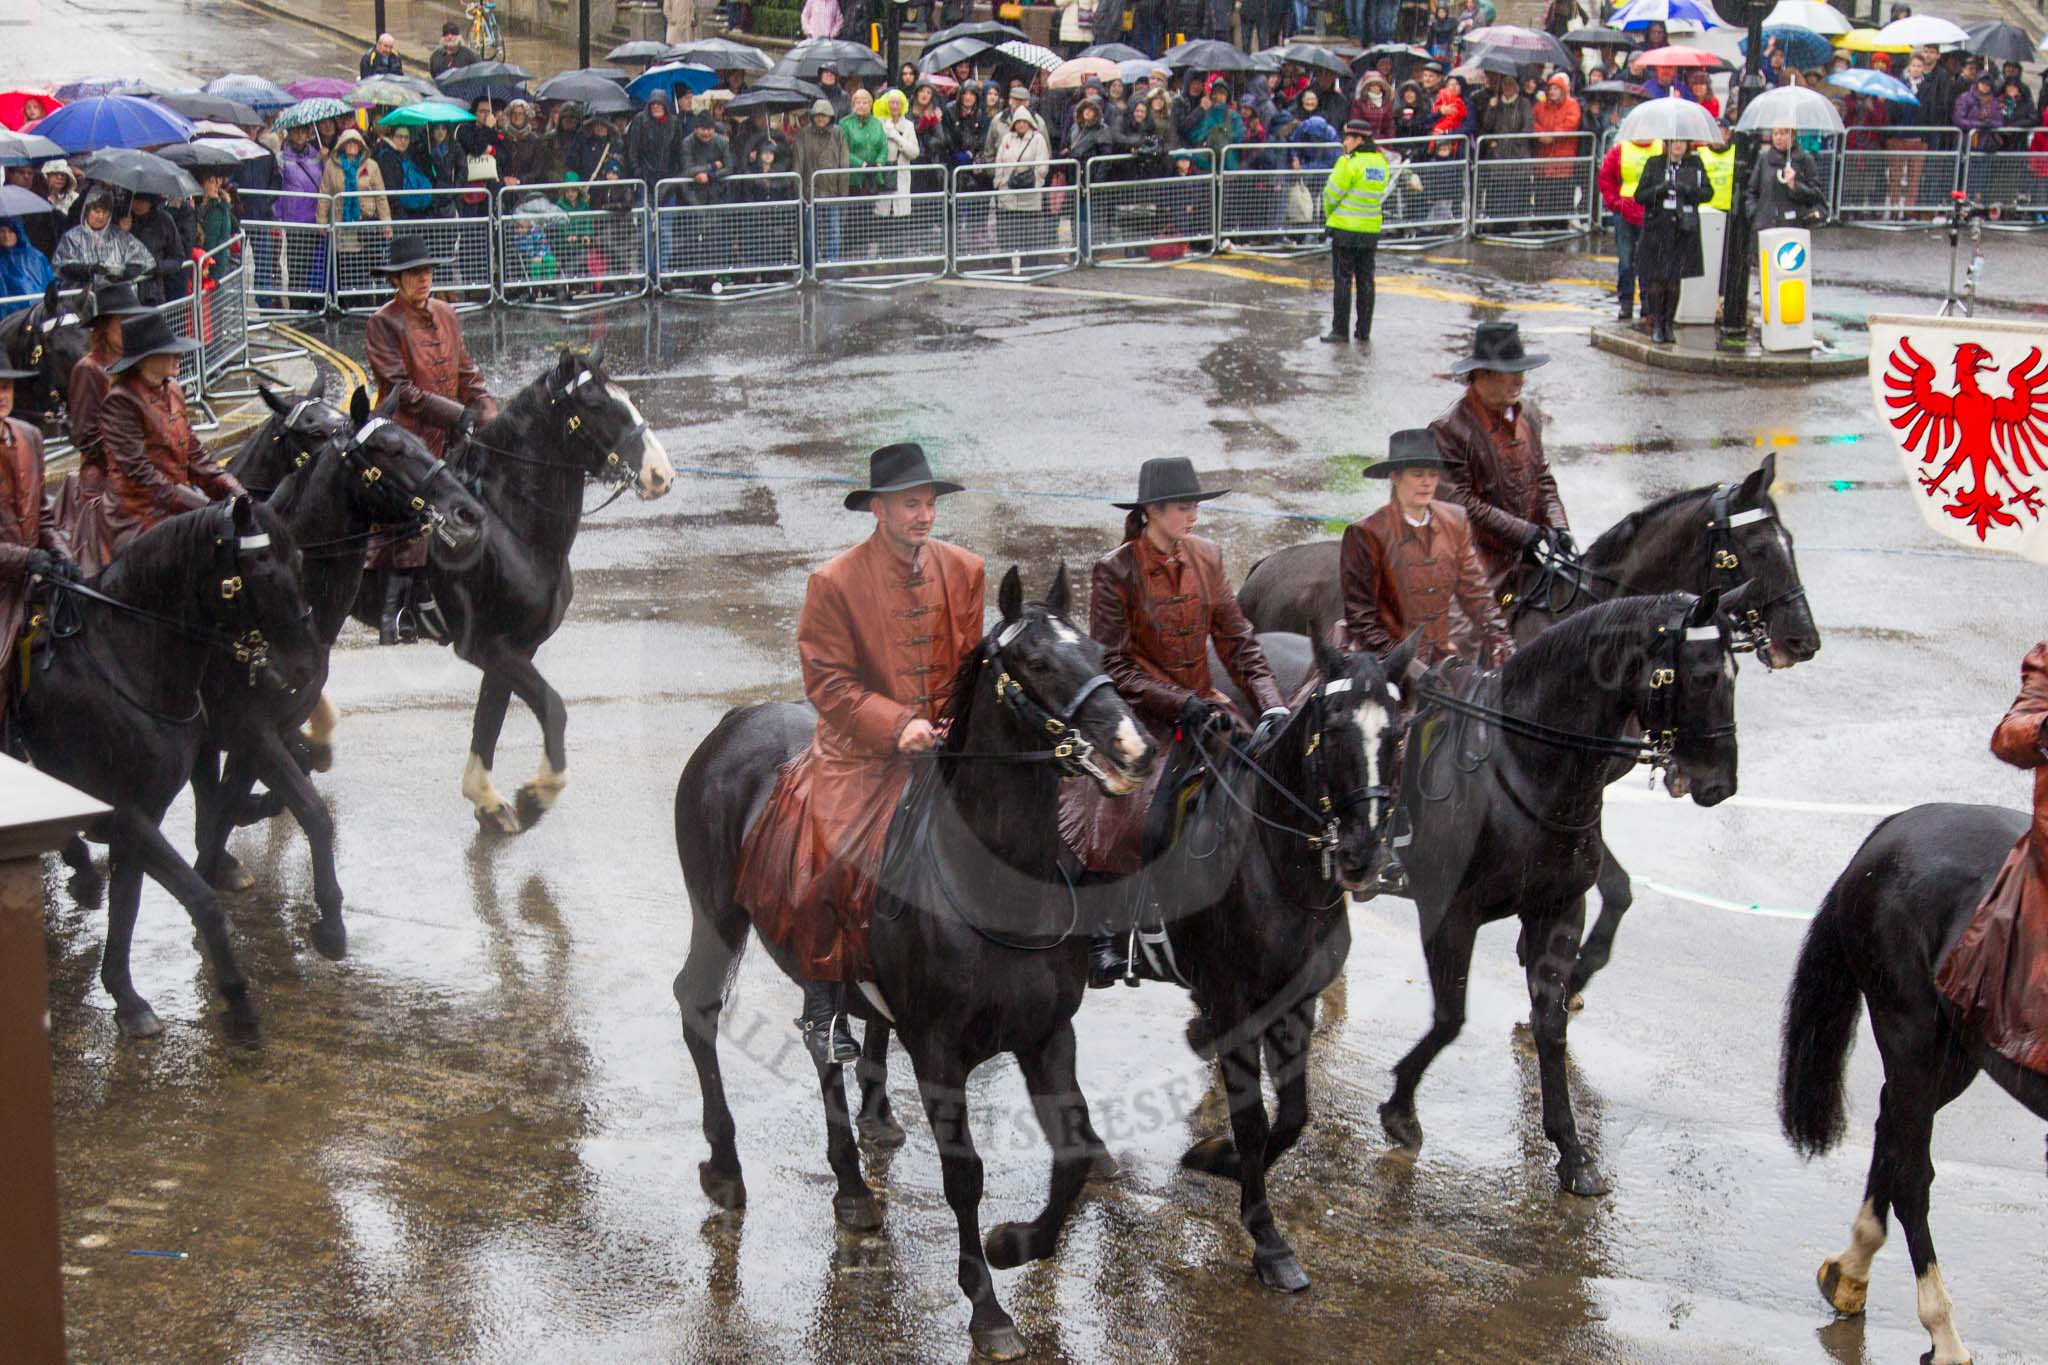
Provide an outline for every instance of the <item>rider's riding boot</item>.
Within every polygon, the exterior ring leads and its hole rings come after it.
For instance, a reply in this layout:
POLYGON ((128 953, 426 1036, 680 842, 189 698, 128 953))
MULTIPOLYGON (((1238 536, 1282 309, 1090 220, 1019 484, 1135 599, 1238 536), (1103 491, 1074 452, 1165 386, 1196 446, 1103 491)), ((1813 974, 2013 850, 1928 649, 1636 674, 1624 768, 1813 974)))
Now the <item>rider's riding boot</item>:
POLYGON ((1125 980, 1129 965, 1128 934, 1094 935, 1091 940, 1089 988, 1096 989, 1108 987, 1125 980))
POLYGON ((396 645, 401 643, 401 619, 409 591, 408 576, 399 570, 387 571, 384 587, 384 597, 379 632, 379 645, 396 645))
POLYGON ((858 1059, 860 1051, 848 1028, 843 1010, 844 986, 835 982, 805 981, 803 985, 803 1011, 795 1021, 807 1049, 819 1065, 850 1062, 858 1059))

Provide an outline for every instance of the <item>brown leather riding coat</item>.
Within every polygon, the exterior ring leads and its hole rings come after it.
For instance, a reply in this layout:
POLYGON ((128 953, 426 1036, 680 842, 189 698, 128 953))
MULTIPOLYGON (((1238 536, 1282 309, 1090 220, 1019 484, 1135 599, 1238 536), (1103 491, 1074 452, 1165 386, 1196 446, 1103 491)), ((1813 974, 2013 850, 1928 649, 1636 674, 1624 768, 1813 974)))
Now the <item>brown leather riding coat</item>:
POLYGON ((1385 655, 1419 627, 1423 633, 1414 660, 1424 669, 1454 655, 1480 667, 1496 667, 1513 653, 1513 644, 1476 556, 1469 520, 1462 508, 1439 500, 1431 505, 1427 524, 1414 527, 1392 502, 1347 528, 1341 541, 1340 574, 1344 606, 1343 643, 1348 649, 1385 655))
POLYGON ((66 402, 72 443, 78 454, 81 482, 87 493, 99 491, 105 467, 105 454, 102 446, 101 409, 112 387, 112 377, 106 367, 108 360, 98 352, 90 352, 74 366, 69 379, 66 402))
POLYGON ((365 346, 369 369, 377 387, 379 405, 397 395, 390 411, 395 422, 419 438, 437 458, 444 455, 447 435, 455 429, 466 407, 477 406, 486 420, 498 411, 466 346, 455 310, 439 299, 430 298, 421 310, 395 297, 370 317, 365 327, 365 346))
POLYGON ((20 633, 28 599, 27 558, 31 550, 42 549, 68 554, 68 548, 54 521, 52 505, 45 492, 43 442, 40 430, 11 416, 0 420, 0 711, 4 711, 14 686, 14 645, 20 633))
POLYGON ((2048 1072, 2048 743, 2044 743, 2044 722, 2048 722, 2048 641, 2037 643, 2023 660, 2020 692, 1992 734, 1991 749, 2002 761, 2033 772, 2033 815, 2030 827, 2013 847, 1969 924, 1939 965, 1936 984, 1961 1012, 1965 1023, 1979 1031, 1987 1043, 2016 1064, 2038 1072, 2048 1072))
POLYGON ((1526 400, 1509 408, 1505 414, 1493 414, 1480 403, 1475 390, 1468 387, 1467 393, 1430 424, 1446 466, 1438 497, 1461 504, 1469 517, 1479 561, 1496 601, 1523 557, 1536 528, 1569 529, 1559 492, 1543 451, 1540 413, 1526 400))
POLYGON ((146 386, 139 369, 132 369, 114 384, 101 409, 101 431, 108 464, 101 502, 109 552, 117 554, 142 532, 173 515, 243 493, 242 485, 206 455, 188 421, 185 396, 175 377, 156 387, 146 386))
POLYGON ((1104 646, 1104 668, 1125 700, 1153 730, 1170 728, 1190 694, 1221 704, 1225 699, 1211 677, 1207 651, 1210 643, 1243 693, 1262 711, 1283 704, 1267 660, 1225 574, 1219 548, 1209 540, 1188 536, 1173 556, 1161 552, 1141 534, 1099 559, 1093 567, 1089 625, 1091 636, 1104 646))

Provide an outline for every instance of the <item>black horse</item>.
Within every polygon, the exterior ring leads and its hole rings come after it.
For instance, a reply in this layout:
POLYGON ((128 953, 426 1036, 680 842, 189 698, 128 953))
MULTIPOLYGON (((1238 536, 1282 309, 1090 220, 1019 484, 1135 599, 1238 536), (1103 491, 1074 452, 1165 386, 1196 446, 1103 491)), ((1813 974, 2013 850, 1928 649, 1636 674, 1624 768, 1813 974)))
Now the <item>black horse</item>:
POLYGON ((1166 948, 1153 947, 1166 974, 1189 986, 1222 1073, 1233 1135, 1200 1141, 1183 1155, 1183 1166, 1238 1181, 1241 1219, 1255 1242, 1254 1267, 1264 1284, 1290 1293, 1308 1288, 1308 1279, 1275 1223, 1266 1195, 1266 1174, 1304 1132, 1309 1112, 1306 1055, 1316 997, 1341 972, 1350 944, 1347 893, 1371 880, 1386 820, 1397 798, 1395 779, 1402 730, 1399 694, 1388 680, 1402 676, 1416 646, 1412 638, 1386 659, 1340 652, 1317 638, 1313 646, 1317 685, 1298 700, 1284 729, 1254 755, 1229 744, 1171 849, 1143 872, 1165 914, 1166 948), (1262 1090, 1262 1046, 1272 1059, 1278 1111, 1269 1125, 1262 1090))
POLYGON ((254 783, 262 780, 274 800, 289 808, 309 839, 319 915, 310 938, 322 955, 337 960, 347 952, 341 892, 335 870, 333 821, 293 750, 298 728, 314 711, 327 675, 329 652, 361 588, 365 547, 375 525, 413 522, 434 539, 437 554, 457 567, 480 551, 485 509, 415 437, 390 421, 370 418, 366 393, 359 388, 346 415, 314 389, 286 400, 261 390, 272 416, 248 438, 229 470, 281 518, 299 548, 319 657, 312 684, 288 694, 254 690, 219 672, 208 674, 204 691, 208 736, 193 767, 198 873, 217 889, 245 889, 253 880, 225 850, 229 833, 245 816, 271 813, 268 804, 244 811, 254 783))
POLYGON ((0 319, 0 353, 12 368, 33 371, 33 378, 17 382, 16 401, 17 415, 33 415, 48 435, 58 430, 62 421, 70 376, 77 362, 85 356, 90 346, 88 328, 93 318, 93 296, 89 290, 64 294, 56 282, 50 283, 39 302, 0 319))
MULTIPOLYGON (((959 1283, 972 1302, 972 1337, 979 1352, 1002 1360, 1022 1353, 1022 1342, 994 1294, 990 1271, 1047 1256, 1090 1170, 1113 1168, 1076 1083, 1073 1016, 1086 990, 1089 930, 1107 924, 1074 888, 1057 828, 1056 799, 1061 774, 1088 777, 1113 796, 1137 789, 1153 758, 1152 745, 1101 672, 1101 649, 1064 620, 1069 595, 1063 569, 1042 604, 1025 604, 1015 567, 999 587, 1000 625, 963 664, 954 681, 945 740, 921 769, 894 818, 869 932, 878 999, 851 996, 853 1012, 870 1021, 867 1055, 878 1061, 876 1020, 892 1020, 911 1058, 942 1160, 944 1189, 959 1229, 959 1283), (1003 1051, 1015 1054, 1055 1157, 1049 1201, 1033 1222, 996 1226, 984 1248, 977 1226, 983 1171, 967 1123, 967 1078, 978 1065, 1003 1051)), ((769 702, 730 710, 693 753, 678 784, 675 813, 678 849, 693 910, 689 955, 673 986, 703 1097, 703 1128, 712 1155, 699 1166, 701 1187, 721 1208, 743 1207, 745 1192, 716 1050, 718 1016, 750 923, 732 896, 743 837, 772 792, 777 770, 804 749, 816 722, 810 707, 769 702)), ((879 1226, 880 1210, 861 1172, 839 1064, 819 1065, 838 1222, 858 1230, 879 1226)))
POLYGON ((1917 1307, 1936 1365, 1965 1365, 1969 1358, 1954 1327, 1952 1304, 1939 1268, 1928 1220, 1933 1168, 1931 1145, 1935 1116, 1985 1072, 2034 1115, 2048 1121, 2048 1077, 2018 1066, 1964 1027, 1934 981, 1936 968, 1968 923, 2029 818, 2016 812, 1982 805, 1927 804, 1890 816, 1866 839, 1829 891, 1807 935, 1788 998, 1784 1022, 1779 1107, 1782 1128, 1795 1148, 1812 1157, 1834 1148, 1846 1130, 1844 1070, 1866 1000, 1885 1073, 1864 1200, 1852 1224, 1849 1248, 1823 1262, 1817 1278, 1823 1296, 1842 1314, 1864 1311, 1871 1261, 1886 1240, 1889 1211, 1897 1209, 1918 1285, 1917 1307))
POLYGON ((1734 703, 1736 669, 1729 626, 1718 607, 1739 611, 1746 588, 1724 599, 1718 591, 1620 599, 1580 611, 1538 638, 1496 672, 1462 677, 1434 672, 1417 685, 1422 705, 1410 726, 1401 783, 1413 841, 1404 858, 1419 918, 1435 1008, 1433 1027, 1394 1068, 1395 1090, 1379 1110, 1384 1128, 1399 1145, 1421 1145, 1413 1097, 1426 1067, 1462 1029, 1470 958, 1480 925, 1513 915, 1522 921, 1521 955, 1530 992, 1546 1134, 1559 1151, 1558 1174, 1565 1190, 1580 1195, 1604 1194, 1610 1185, 1580 1144, 1565 1073, 1568 975, 1578 956, 1585 902, 1601 863, 1600 818, 1614 760, 1647 761, 1665 772, 1667 791, 1711 807, 1735 792, 1737 779, 1734 703))
MULTIPOLYGON (((426 569, 457 655, 483 672, 461 788, 484 827, 514 834, 544 816, 567 783, 566 706, 533 663, 534 654, 564 620, 574 589, 569 557, 581 522, 585 479, 637 486, 642 499, 660 498, 674 481, 670 459, 625 390, 604 375, 601 343, 587 356, 565 351, 449 456, 453 472, 488 511, 479 552, 453 561, 436 555, 426 569), (524 702, 542 724, 544 756, 537 775, 517 791, 517 809, 494 788, 491 771, 497 742, 512 695, 524 702)), ((366 574, 353 614, 374 626, 384 601, 382 573, 366 574)))
POLYGON ((215 893, 168 843, 159 827, 165 810, 187 781, 207 734, 202 694, 209 674, 224 673, 243 685, 292 691, 305 687, 317 671, 319 650, 301 588, 299 557, 283 517, 246 496, 173 517, 139 536, 91 586, 61 590, 45 618, 50 640, 32 662, 32 684, 18 703, 23 739, 36 766, 114 807, 90 832, 110 845, 109 929, 100 972, 122 1031, 132 1036, 154 1035, 163 1027, 130 978, 128 955, 145 871, 182 902, 199 933, 228 1006, 226 1024, 231 1036, 252 1041, 259 1033, 257 1014, 229 942, 227 924, 215 893))
MULTIPOLYGON (((1792 535, 1783 525, 1769 490, 1776 476, 1774 452, 1741 482, 1706 486, 1662 498, 1617 522, 1588 547, 1576 565, 1525 566, 1506 609, 1516 641, 1524 645, 1557 621, 1604 599, 1669 592, 1701 593, 1752 584, 1739 628, 1744 643, 1771 669, 1789 668, 1814 657, 1821 644, 1797 567, 1792 535)), ((1253 565, 1239 600, 1260 630, 1314 633, 1343 617, 1338 542, 1321 540, 1277 552, 1253 565)), ((1597 881, 1602 910, 1580 949, 1570 980, 1570 997, 1576 1009, 1591 978, 1609 962, 1620 924, 1634 900, 1631 876, 1602 844, 1603 862, 1597 881)), ((1613 770, 1615 780, 1629 771, 1624 763, 1613 770)))

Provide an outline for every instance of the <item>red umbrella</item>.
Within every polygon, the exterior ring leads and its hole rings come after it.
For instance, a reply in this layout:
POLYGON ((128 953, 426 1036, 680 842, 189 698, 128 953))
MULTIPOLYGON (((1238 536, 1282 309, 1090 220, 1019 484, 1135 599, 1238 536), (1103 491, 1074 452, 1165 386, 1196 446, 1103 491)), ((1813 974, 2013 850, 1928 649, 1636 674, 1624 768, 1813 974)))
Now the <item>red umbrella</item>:
POLYGON ((33 119, 24 118, 24 103, 32 99, 42 104, 42 114, 46 115, 62 107, 64 102, 43 91, 18 89, 0 92, 0 124, 11 130, 20 130, 33 119))
POLYGON ((1718 55, 1702 49, 1673 45, 1650 50, 1633 56, 1629 63, 1632 68, 1677 68, 1694 67, 1712 70, 1725 68, 1729 64, 1718 55))

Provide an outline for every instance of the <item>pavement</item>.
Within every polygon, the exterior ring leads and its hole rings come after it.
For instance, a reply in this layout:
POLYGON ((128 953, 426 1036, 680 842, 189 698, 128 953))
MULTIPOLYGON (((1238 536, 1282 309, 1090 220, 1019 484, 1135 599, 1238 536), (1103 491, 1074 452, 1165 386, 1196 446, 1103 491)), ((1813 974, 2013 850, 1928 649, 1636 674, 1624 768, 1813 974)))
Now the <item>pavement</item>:
MULTIPOLYGON (((1312 1056, 1310 1130, 1272 1179, 1272 1205, 1315 1285, 1288 1299, 1257 1286, 1233 1189, 1179 1170, 1181 1150, 1220 1128, 1173 989, 1095 992, 1078 1017, 1082 1085, 1125 1174, 1087 1194, 1053 1259, 995 1281, 1038 1361, 1899 1362, 1926 1350, 1902 1243, 1879 1255, 1867 1315, 1836 1321, 1812 1285, 1857 1210, 1881 1074, 1867 1027, 1849 1066, 1850 1136, 1837 1154, 1806 1164, 1784 1145, 1773 1114, 1777 1019, 1806 915, 1882 813, 1925 799, 2026 804, 2028 783, 1985 751, 2038 625, 2039 568, 1957 549, 1923 531, 1859 377, 1767 384, 1649 371, 1588 344, 1612 306, 1610 258, 1462 245, 1383 255, 1374 347, 1323 347, 1322 262, 1219 259, 1157 270, 1083 271, 1028 286, 951 281, 884 295, 815 290, 731 306, 642 301, 583 316, 489 309, 464 324, 493 391, 515 391, 562 345, 596 341, 678 466, 679 488, 663 502, 620 501, 586 518, 575 550, 576 602, 537 662, 569 705, 569 784, 553 814, 516 840, 482 836, 458 790, 477 675, 438 648, 381 649, 352 627, 336 649, 330 693, 342 711, 333 768, 316 779, 336 818, 352 950, 341 964, 315 954, 305 842, 288 820, 243 830, 230 845, 258 886, 228 899, 236 942, 266 1022, 261 1051, 228 1045, 184 913, 154 884, 143 892, 133 971, 169 1029, 147 1043, 119 1038, 96 974, 106 915, 51 862, 46 877, 69 1346, 81 1362, 897 1361, 965 1358, 968 1337, 937 1161, 900 1051, 890 1085, 910 1142, 864 1159, 887 1209, 879 1234, 835 1230, 814 1078, 795 1050, 796 992, 757 951, 732 981, 723 1046, 751 1204, 721 1215, 698 1190, 699 1098, 669 989, 690 931, 673 845, 671 793, 685 759, 728 706, 799 691, 791 638, 808 568, 864 532, 838 498, 869 448, 910 437, 973 491, 945 502, 940 532, 1038 584, 1110 547, 1139 460, 1172 451, 1235 492, 1202 510, 1232 572, 1370 508, 1362 461, 1457 398, 1448 370, 1477 319, 1511 317, 1553 361, 1531 377, 1560 486, 1582 540, 1662 493, 1739 476, 1775 453, 1778 498, 1825 641, 1819 657, 1789 673, 1740 672, 1741 794, 1707 811, 1623 784, 1610 791, 1605 833, 1639 882, 1636 906, 1570 1037, 1579 1121, 1616 1190, 1593 1202, 1556 1193, 1509 925, 1481 934, 1466 1029, 1421 1090, 1422 1152, 1391 1150, 1373 1112, 1430 1012, 1412 908, 1388 899, 1353 909, 1354 948, 1312 1056)), ((1941 1115, 1933 1225, 1962 1336, 1980 1365, 2048 1362, 2042 1124, 1981 1083, 1941 1115)), ((1944 240, 1836 229, 1817 236, 1815 303, 1824 324, 1853 337, 1871 311, 1932 312, 1948 272, 1944 240)), ((119 63, 175 32, 217 71, 303 51, 296 31, 222 7, 151 4, 111 18, 77 0, 33 0, 114 32, 96 51, 119 63)), ((995 1064, 973 1082, 990 1226, 1042 1202, 1048 1164, 1013 1066, 995 1064)), ((2042 238, 2001 234, 1987 243, 1987 313, 2048 320, 2042 238)), ((540 761, 537 726, 515 706, 497 769, 514 780, 540 761)), ((309 324, 321 344, 361 357, 360 319, 309 324)), ((192 808, 181 798, 164 830, 189 852, 192 808)))

